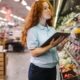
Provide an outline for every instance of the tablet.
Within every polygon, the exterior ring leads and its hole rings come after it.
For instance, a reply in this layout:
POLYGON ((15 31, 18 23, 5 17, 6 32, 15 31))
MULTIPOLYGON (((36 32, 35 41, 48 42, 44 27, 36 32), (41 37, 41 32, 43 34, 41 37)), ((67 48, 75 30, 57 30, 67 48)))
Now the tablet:
MULTIPOLYGON (((49 39, 42 44, 41 47, 45 47, 45 46, 49 45, 52 40, 52 39, 57 40, 61 35, 63 37, 64 36, 63 40, 69 36, 70 34, 71 33, 66 33, 56 32, 56 33, 52 35, 49 39)), ((58 45, 60 42, 57 44, 58 45)))

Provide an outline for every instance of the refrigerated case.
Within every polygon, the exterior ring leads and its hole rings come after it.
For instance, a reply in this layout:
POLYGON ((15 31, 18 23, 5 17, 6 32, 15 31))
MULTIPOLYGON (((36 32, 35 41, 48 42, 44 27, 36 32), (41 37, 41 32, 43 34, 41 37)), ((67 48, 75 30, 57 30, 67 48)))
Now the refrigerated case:
MULTIPOLYGON (((80 80, 80 45, 79 46, 78 45, 76 46, 76 44, 74 44, 74 42, 72 42, 72 38, 71 41, 69 41, 65 44, 65 47, 64 47, 63 51, 60 52, 59 57, 60 57, 60 70, 62 75, 61 77, 62 77, 62 80, 80 80), (74 45, 73 45, 74 44, 74 45)), ((79 42, 80 43, 80 42, 79 42)))

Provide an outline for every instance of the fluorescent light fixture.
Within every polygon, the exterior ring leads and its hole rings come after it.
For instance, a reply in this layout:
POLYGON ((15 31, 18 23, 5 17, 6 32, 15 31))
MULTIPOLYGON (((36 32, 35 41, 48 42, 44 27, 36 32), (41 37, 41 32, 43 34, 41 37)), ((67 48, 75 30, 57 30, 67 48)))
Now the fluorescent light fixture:
POLYGON ((2 0, 0 0, 1 3, 2 0))
POLYGON ((24 19, 15 15, 11 14, 12 17, 24 22, 24 19))
POLYGON ((0 10, 0 13, 6 14, 7 13, 3 10, 0 10))
MULTIPOLYGON (((24 19, 13 14, 11 14, 12 17, 24 22, 24 19)), ((6 14, 6 12, 2 10, 0 10, 0 13, 6 14)))
POLYGON ((5 22, 1 21, 0 24, 0 25, 4 25, 5 22))
POLYGON ((0 20, 7 21, 7 19, 0 17, 0 20))
POLYGON ((26 9, 30 11, 31 9, 31 7, 30 6, 26 6, 26 9))
POLYGON ((13 25, 14 27, 15 23, 13 22, 8 22, 8 25, 13 25))
POLYGON ((15 2, 19 2, 21 0, 14 0, 15 2))
POLYGON ((22 5, 26 6, 27 4, 28 3, 24 0, 22 0, 21 3, 22 5))

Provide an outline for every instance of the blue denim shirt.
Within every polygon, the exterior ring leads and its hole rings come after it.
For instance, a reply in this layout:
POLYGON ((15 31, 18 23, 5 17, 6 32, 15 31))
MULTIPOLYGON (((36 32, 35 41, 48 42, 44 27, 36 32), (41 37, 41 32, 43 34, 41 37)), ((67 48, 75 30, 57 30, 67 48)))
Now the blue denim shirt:
MULTIPOLYGON (((27 36, 27 46, 29 50, 34 49, 38 47, 40 47, 40 45, 41 45, 47 40, 56 32, 55 29, 49 26, 45 27, 40 24, 39 24, 35 26, 30 29, 29 30, 27 36)), ((44 53, 46 54, 44 54, 38 57, 35 57, 31 56, 31 63, 35 64, 37 66, 45 68, 53 68, 55 65, 56 67, 56 65, 58 62, 58 56, 57 52, 56 47, 53 48, 48 51, 44 53)))

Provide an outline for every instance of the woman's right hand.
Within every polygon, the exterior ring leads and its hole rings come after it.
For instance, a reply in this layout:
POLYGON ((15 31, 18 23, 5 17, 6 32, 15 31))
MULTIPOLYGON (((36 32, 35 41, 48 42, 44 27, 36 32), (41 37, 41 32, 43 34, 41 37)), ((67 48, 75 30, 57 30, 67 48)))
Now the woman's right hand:
POLYGON ((64 36, 61 36, 56 40, 53 39, 50 43, 49 46, 50 44, 51 48, 56 46, 56 44, 57 46, 59 42, 60 43, 64 38, 64 36))

